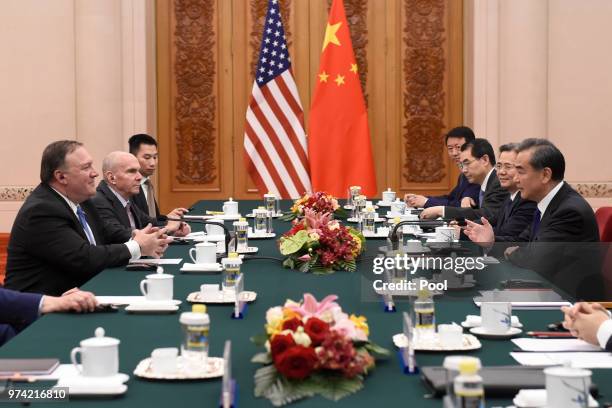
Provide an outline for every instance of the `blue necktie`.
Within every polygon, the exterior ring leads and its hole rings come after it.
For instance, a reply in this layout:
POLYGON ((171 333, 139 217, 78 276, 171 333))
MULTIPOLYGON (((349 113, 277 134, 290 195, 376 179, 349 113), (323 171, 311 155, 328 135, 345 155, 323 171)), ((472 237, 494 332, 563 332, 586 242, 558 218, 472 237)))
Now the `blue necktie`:
POLYGON ((541 220, 541 213, 539 209, 535 209, 537 210, 534 213, 534 217, 532 225, 532 234, 530 238, 531 241, 533 241, 538 232, 541 220))
POLYGON ((96 245, 96 243, 91 230, 87 222, 86 217, 84 212, 80 206, 77 206, 77 211, 76 211, 78 219, 80 223, 81 224, 90 244, 95 245, 96 245))
POLYGON ((479 207, 482 208, 483 201, 485 192, 481 189, 479 191, 479 207))

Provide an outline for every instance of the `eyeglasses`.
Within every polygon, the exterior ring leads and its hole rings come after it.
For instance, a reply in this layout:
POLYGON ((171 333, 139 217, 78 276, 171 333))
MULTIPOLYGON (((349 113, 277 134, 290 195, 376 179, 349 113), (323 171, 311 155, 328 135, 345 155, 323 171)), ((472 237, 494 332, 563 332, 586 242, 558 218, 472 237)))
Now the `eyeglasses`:
POLYGON ((470 165, 477 160, 465 160, 459 163, 460 170, 461 169, 466 168, 470 165))
POLYGON ((495 167, 498 172, 502 170, 502 169, 507 172, 508 171, 510 171, 516 167, 512 164, 508 163, 497 163, 495 167))
POLYGON ((457 151, 460 151, 462 146, 460 145, 447 145, 447 151, 450 153, 457 151))

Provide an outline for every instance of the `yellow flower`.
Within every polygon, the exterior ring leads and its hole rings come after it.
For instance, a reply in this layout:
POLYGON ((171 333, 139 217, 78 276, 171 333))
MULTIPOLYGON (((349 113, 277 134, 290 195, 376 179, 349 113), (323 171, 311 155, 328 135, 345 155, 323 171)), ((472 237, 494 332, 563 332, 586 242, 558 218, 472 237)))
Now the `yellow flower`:
POLYGON ((369 327, 367 323, 367 320, 365 316, 357 316, 353 314, 351 314, 349 319, 354 323, 356 328, 362 330, 366 335, 367 337, 369 334, 369 327))

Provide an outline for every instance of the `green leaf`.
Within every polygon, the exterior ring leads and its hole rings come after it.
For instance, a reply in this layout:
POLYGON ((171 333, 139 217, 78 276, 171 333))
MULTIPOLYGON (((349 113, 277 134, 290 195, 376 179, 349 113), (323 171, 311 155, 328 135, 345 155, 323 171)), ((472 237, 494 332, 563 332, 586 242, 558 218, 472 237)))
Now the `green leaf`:
POLYGON ((281 254, 286 255, 290 255, 295 253, 299 251, 309 239, 308 233, 304 230, 299 230, 295 235, 281 238, 280 243, 280 248, 281 254))
POLYGON ((292 257, 288 257, 283 261, 282 265, 287 268, 294 269, 295 267, 295 262, 293 258, 292 257))
POLYGON ((272 358, 270 354, 266 352, 261 352, 263 353, 258 353, 252 357, 251 362, 253 363, 270 364, 273 362, 272 358))
POLYGON ((334 217, 343 219, 347 218, 347 213, 343 207, 340 207, 334 211, 334 217))
POLYGON ((365 349, 374 354, 376 354, 380 356, 389 356, 390 354, 389 350, 386 349, 374 343, 370 342, 369 342, 364 345, 365 349))
POLYGON ((326 398, 333 401, 337 401, 347 396, 357 392, 363 388, 363 379, 360 375, 353 378, 347 378, 337 375, 317 375, 312 378, 316 383, 316 387, 317 393, 326 398))
POLYGON ((315 395, 315 392, 311 390, 309 383, 310 379, 305 380, 293 383, 281 376, 273 365, 269 365, 258 369, 254 374, 255 386, 254 395, 257 397, 266 397, 275 406, 281 406, 303 398, 315 395))
POLYGON ((296 218, 296 214, 290 212, 285 214, 283 214, 280 218, 279 216, 279 220, 284 221, 291 221, 296 218))
POLYGON ((255 335, 250 338, 251 342, 258 346, 264 346, 267 340, 268 340, 268 336, 265 334, 262 333, 255 335))
POLYGON ((301 272, 305 273, 309 272, 311 266, 309 261, 307 262, 302 262, 300 266, 297 269, 301 272))

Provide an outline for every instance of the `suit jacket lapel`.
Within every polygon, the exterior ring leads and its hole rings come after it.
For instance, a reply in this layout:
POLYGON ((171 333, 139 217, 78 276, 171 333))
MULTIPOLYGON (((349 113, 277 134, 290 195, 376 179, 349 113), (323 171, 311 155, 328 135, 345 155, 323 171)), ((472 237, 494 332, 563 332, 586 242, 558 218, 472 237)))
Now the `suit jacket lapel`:
POLYGON ((88 241, 88 239, 82 226, 76 215, 68 204, 63 197, 58 194, 54 189, 47 185, 43 185, 48 191, 55 199, 59 201, 63 208, 65 209, 73 223, 76 231, 79 233, 82 238, 88 241))
POLYGON ((129 217, 128 219, 127 213, 125 209, 119 200, 111 190, 109 186, 104 182, 102 185, 102 190, 105 195, 112 205, 114 211, 116 215, 119 219, 122 225, 130 226, 129 217))

